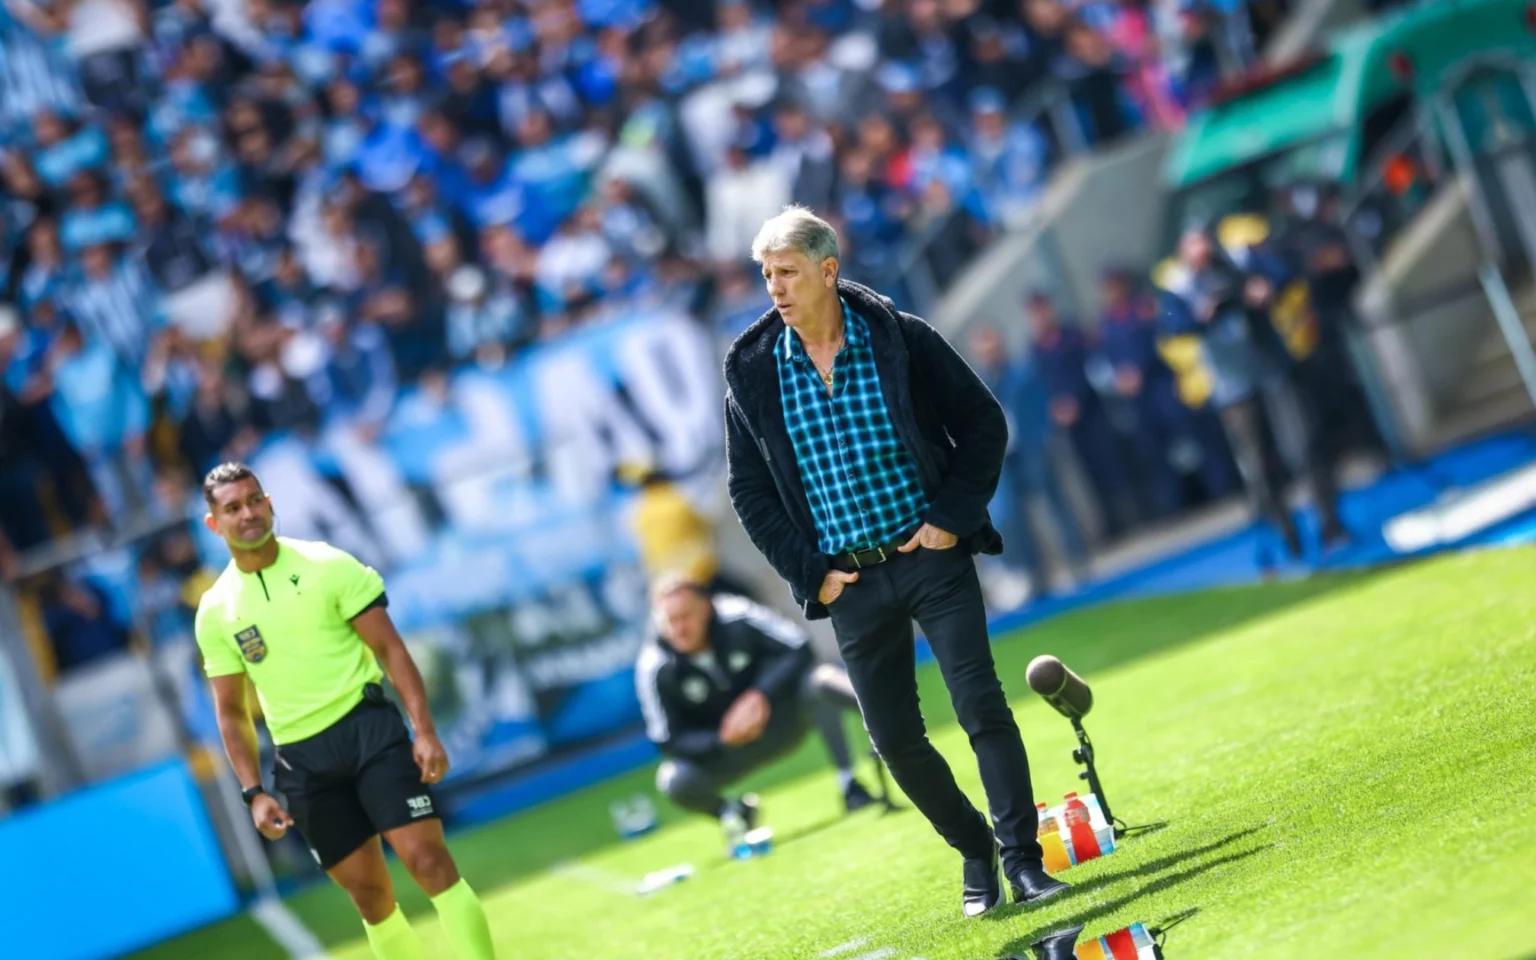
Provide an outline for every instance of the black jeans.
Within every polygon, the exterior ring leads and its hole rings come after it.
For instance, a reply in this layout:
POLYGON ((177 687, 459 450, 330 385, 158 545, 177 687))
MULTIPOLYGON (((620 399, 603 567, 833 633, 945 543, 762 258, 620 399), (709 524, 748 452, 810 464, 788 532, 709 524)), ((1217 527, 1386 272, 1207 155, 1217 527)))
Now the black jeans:
POLYGON ((1004 863, 1010 872, 1024 865, 1041 865, 1038 824, 1026 751, 992 659, 982 596, 973 558, 960 547, 942 551, 919 550, 864 569, 829 608, 837 639, 871 739, 898 784, 946 841, 968 859, 990 856, 994 832, 958 786, 948 764, 929 741, 920 709, 916 679, 913 620, 921 627, 937 659, 959 721, 975 754, 1004 863))

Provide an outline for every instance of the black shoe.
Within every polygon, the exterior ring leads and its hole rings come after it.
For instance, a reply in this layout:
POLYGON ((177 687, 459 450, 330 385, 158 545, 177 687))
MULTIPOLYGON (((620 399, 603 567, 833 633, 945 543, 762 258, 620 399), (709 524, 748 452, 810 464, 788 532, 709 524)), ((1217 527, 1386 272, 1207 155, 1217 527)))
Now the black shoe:
POLYGON ((759 817, 759 799, 755 794, 747 793, 738 798, 727 801, 721 812, 722 817, 730 812, 734 812, 741 816, 747 831, 755 830, 759 817))
POLYGON ((876 798, 868 792, 866 788, 857 780, 851 780, 843 793, 845 812, 851 813, 877 803, 876 798))
POLYGON ((1061 881, 1051 878, 1040 866, 1026 866, 1017 870, 1008 877, 1014 902, 1020 904, 1031 903, 1055 896, 1069 889, 1069 885, 1061 881))
POLYGON ((994 844, 989 856, 982 858, 966 858, 963 863, 963 895, 962 906, 964 917, 978 917, 1004 902, 1000 877, 1000 863, 998 850, 994 844))
POLYGON ((1081 924, 1064 931, 1050 935, 1032 944, 1031 949, 1038 960, 1073 960, 1076 956, 1075 948, 1079 937, 1084 928, 1081 924))

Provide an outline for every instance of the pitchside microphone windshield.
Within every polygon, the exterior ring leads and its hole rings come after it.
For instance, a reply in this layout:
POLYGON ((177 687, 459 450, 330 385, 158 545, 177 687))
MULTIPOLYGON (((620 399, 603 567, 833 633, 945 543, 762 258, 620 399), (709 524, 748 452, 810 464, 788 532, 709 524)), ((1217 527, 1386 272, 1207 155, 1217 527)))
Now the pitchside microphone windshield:
POLYGON ((1089 713, 1093 704, 1091 689, 1081 678, 1069 669, 1055 656, 1043 655, 1034 659, 1027 668, 1027 684, 1056 711, 1069 719, 1081 719, 1089 713))

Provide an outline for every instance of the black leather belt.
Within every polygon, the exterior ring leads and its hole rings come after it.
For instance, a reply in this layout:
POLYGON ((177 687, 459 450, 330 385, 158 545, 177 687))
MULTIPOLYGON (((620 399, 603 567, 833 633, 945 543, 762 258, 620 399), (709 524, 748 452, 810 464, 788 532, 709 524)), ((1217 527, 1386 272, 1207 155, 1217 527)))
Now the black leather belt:
POLYGON ((878 565, 898 556, 898 548, 910 540, 910 536, 895 540, 887 544, 862 550, 838 554, 830 558, 830 567, 845 572, 853 572, 864 568, 878 565))

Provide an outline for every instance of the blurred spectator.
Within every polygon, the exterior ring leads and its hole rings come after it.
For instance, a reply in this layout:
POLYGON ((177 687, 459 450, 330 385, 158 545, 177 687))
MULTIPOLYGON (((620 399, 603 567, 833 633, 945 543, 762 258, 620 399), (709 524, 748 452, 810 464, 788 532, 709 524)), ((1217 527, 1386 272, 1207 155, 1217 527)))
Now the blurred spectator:
POLYGON ((1344 229, 1338 224, 1336 192, 1327 185, 1307 182, 1293 184, 1283 194, 1283 205, 1288 215, 1277 244, 1306 280, 1317 328, 1317 342, 1311 353, 1297 364, 1298 388, 1312 398, 1320 412, 1318 428, 1328 434, 1328 446, 1335 452, 1350 446, 1380 448, 1381 441, 1369 412, 1348 347, 1348 330, 1356 321, 1351 299, 1360 275, 1344 229))
POLYGON ((102 340, 88 340, 73 322, 64 325, 51 351, 49 365, 53 386, 53 410, 69 439, 88 465, 96 490, 114 522, 130 514, 148 508, 152 477, 144 439, 149 425, 148 403, 137 381, 115 352, 102 340))
POLYGON ((130 638, 128 630, 112 618, 109 602, 103 590, 93 583, 54 573, 38 590, 43 621, 51 641, 59 673, 65 673, 128 648, 130 638))
MULTIPOLYGON (((1271 321, 1270 308, 1276 282, 1260 271, 1242 271, 1222 253, 1206 230, 1195 228, 1181 236, 1177 271, 1164 282, 1171 296, 1164 299, 1163 330, 1166 334, 1195 334, 1201 344, 1205 361, 1214 379, 1213 399, 1257 515, 1277 527, 1291 555, 1299 557, 1303 549, 1299 534, 1284 499, 1286 469, 1275 428, 1275 405, 1286 400, 1290 357, 1271 321)), ((1322 523, 1324 543, 1331 543, 1348 537, 1337 517, 1332 465, 1319 455, 1315 426, 1302 407, 1301 426, 1307 465, 1322 523)), ((1261 557, 1261 564, 1272 565, 1270 558, 1261 557)))
POLYGON ((1048 294, 1036 292, 1027 299, 1027 313, 1036 357, 1049 394, 1049 411, 1052 422, 1070 438, 1073 448, 1085 468, 1103 518, 1106 538, 1115 539, 1130 529, 1136 521, 1131 485, 1116 445, 1113 429, 1101 400, 1088 379, 1087 372, 1091 343, 1078 325, 1060 323, 1054 303, 1048 294))
POLYGON ((531 315, 516 289, 503 278, 493 286, 485 271, 478 266, 466 265, 456 269, 449 280, 447 289, 450 300, 447 317, 448 352, 456 362, 472 361, 483 367, 494 368, 502 365, 512 350, 532 337, 531 315))
POLYGON ((934 283, 941 289, 949 285, 982 247, 986 239, 985 230, 971 212, 956 206, 949 184, 936 177, 927 183, 909 223, 926 241, 923 256, 934 283))
POLYGON ((988 223, 1000 228, 1016 228, 1023 224, 1032 212, 1046 181, 1047 142, 1033 125, 1008 121, 1002 94, 996 88, 982 87, 973 92, 970 97, 971 121, 967 146, 972 176, 984 207, 982 214, 988 223))
POLYGON ((123 256, 110 244, 98 243, 87 247, 79 253, 80 274, 65 287, 61 299, 91 347, 102 346, 113 352, 122 363, 137 366, 145 357, 151 340, 165 322, 159 292, 139 262, 123 256))
POLYGON ((1068 83, 1079 118, 1084 122, 1088 141, 1094 144, 1106 144, 1118 140, 1133 129, 1121 99, 1120 68, 1114 61, 1114 49, 1103 34, 1083 22, 1071 22, 1064 29, 1064 54, 1057 62, 1057 75, 1068 83))
POLYGON ((1124 66, 1126 93, 1146 124, 1168 132, 1182 126, 1185 111, 1175 94, 1168 65, 1161 55, 1159 42, 1150 8, 1154 0, 1121 0, 1107 30, 1107 37, 1124 66))
POLYGON ((764 221, 780 212, 789 201, 791 184, 782 165, 766 159, 753 161, 743 143, 735 143, 727 150, 725 167, 710 178, 706 202, 708 220, 706 248, 712 259, 722 262, 744 258, 756 233, 764 221))
POLYGON ((1004 108, 1022 96, 1027 89, 1045 76, 1048 66, 1042 58, 1029 56, 1029 42, 1020 24, 1008 28, 989 17, 978 15, 967 20, 969 81, 972 94, 983 89, 994 91, 1004 108))
POLYGON ((1151 295, 1136 289, 1129 271, 1111 270, 1106 272, 1102 285, 1103 314, 1098 329, 1098 354, 1109 370, 1115 395, 1121 400, 1128 415, 1128 428, 1139 462, 1142 486, 1150 495, 1152 509, 1157 516, 1169 516, 1185 506, 1180 476, 1198 470, 1207 497, 1219 500, 1236 488, 1236 478, 1218 427, 1210 419, 1191 410, 1178 397, 1173 374, 1157 350, 1157 306, 1151 295))
POLYGON ((179 426, 179 454, 191 476, 200 477, 215 464, 231 458, 225 455, 245 424, 231 399, 231 389, 222 372, 215 365, 205 362, 199 369, 195 392, 179 426))
POLYGON ((783 167, 785 177, 791 186, 790 193, 794 202, 816 209, 823 209, 831 202, 836 176, 835 144, 825 127, 815 124, 803 105, 785 100, 776 109, 774 115, 774 148, 770 158, 783 167))
MULTIPOLYGON (((0 463, 5 466, 0 471, 0 579, 10 579, 14 574, 19 552, 46 542, 50 535, 37 495, 38 486, 47 473, 38 455, 39 445, 35 436, 34 420, 21 398, 12 390, 8 378, 0 378, 0 463)), ((9 369, 15 359, 20 333, 15 311, 0 306, 0 370, 9 369)))
POLYGON ((995 329, 985 328, 973 334, 970 346, 979 373, 1002 404, 1009 428, 1009 445, 993 509, 1004 538, 1003 562, 1012 569, 1028 574, 1035 599, 1050 595, 1052 583, 1044 543, 1032 520, 1032 512, 1042 511, 1052 523, 1054 536, 1072 573, 1080 579, 1087 574, 1087 551, 1082 533, 1057 474, 1052 455, 1052 440, 1055 429, 1051 420, 1049 391, 1034 356, 1011 362, 1002 337, 995 329))

